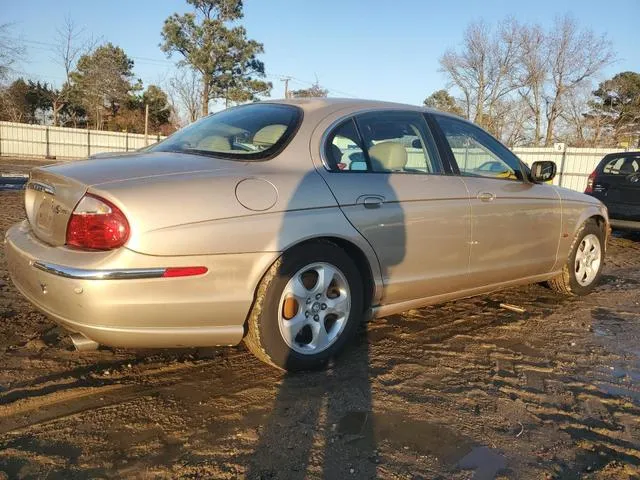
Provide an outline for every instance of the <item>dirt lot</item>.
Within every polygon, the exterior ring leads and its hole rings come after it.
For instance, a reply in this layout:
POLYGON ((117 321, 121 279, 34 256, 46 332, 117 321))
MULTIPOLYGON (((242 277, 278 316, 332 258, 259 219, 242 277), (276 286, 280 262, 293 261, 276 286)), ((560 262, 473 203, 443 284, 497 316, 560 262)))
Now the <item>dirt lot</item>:
MULTIPOLYGON (((611 241, 603 282, 594 294, 582 299, 564 298, 541 286, 531 286, 415 311, 373 322, 363 329, 355 344, 327 372, 286 376, 256 361, 244 347, 174 351, 131 351, 106 349, 82 354, 73 351, 68 336, 22 299, 8 279, 4 257, 0 250, 0 478, 345 478, 534 479, 557 478, 625 479, 640 477, 640 236, 617 236, 611 241), (524 315, 499 308, 501 301, 524 306, 524 315)), ((23 216, 21 191, 0 192, 0 234, 23 216)))

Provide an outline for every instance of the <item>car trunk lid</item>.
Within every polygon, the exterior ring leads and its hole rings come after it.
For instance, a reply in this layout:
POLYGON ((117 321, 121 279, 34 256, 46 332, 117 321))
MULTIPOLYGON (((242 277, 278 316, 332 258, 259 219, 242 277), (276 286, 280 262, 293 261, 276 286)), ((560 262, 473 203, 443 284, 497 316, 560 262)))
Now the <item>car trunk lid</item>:
POLYGON ((55 246, 64 245, 66 240, 66 230, 69 219, 75 207, 88 188, 85 184, 74 179, 58 175, 52 172, 42 169, 36 169, 32 171, 30 179, 26 186, 25 195, 25 208, 28 220, 35 235, 41 240, 55 246))
POLYGON ((147 152, 110 157, 111 156, 61 164, 45 167, 47 171, 66 177, 72 178, 89 186, 128 180, 178 174, 237 168, 245 162, 220 159, 206 156, 171 152, 147 152))
POLYGON ((239 168, 244 162, 229 161, 208 157, 168 152, 158 152, 93 159, 43 167, 32 170, 25 194, 25 209, 34 234, 43 241, 54 246, 65 245, 67 224, 74 208, 90 187, 103 184, 171 175, 199 172, 208 172, 235 168, 239 168))

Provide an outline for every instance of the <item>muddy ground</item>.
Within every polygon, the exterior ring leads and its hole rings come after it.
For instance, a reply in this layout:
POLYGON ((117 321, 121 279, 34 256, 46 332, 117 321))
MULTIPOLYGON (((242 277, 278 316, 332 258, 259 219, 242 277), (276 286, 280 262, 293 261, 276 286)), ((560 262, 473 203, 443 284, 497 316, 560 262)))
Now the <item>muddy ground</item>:
MULTIPOLYGON (((567 298, 536 285, 409 312, 374 322, 362 329, 354 345, 325 372, 287 376, 259 362, 243 347, 169 351, 134 351, 106 349, 80 354, 74 351, 68 336, 17 294, 8 277, 4 257, 0 250, 0 473, 0 478, 257 478, 521 479, 628 479, 640 477, 640 235, 615 235, 610 244, 603 280, 596 292, 585 298, 567 298), (499 308, 501 301, 524 306, 524 315, 499 308)), ((23 217, 22 191, 0 191, 0 234, 23 217)))

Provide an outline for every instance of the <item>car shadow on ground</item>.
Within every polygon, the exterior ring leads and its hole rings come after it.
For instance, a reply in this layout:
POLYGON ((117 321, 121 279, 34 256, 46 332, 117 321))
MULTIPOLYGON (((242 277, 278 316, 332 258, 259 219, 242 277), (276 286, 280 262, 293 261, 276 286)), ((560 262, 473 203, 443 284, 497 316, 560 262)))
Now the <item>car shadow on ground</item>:
POLYGON ((300 374, 286 374, 278 390, 271 413, 265 424, 260 427, 259 442, 248 461, 249 470, 247 475, 248 479, 276 478, 299 479, 308 478, 309 474, 329 479, 344 478, 354 475, 358 478, 375 478, 377 454, 373 428, 373 415, 368 340, 365 332, 361 332, 351 350, 325 371, 300 374), (281 471, 283 465, 292 466, 288 471, 281 471))
MULTIPOLYGON (((249 464, 248 478, 284 478, 299 479, 306 478, 308 470, 327 479, 344 478, 353 475, 363 479, 376 477, 376 447, 373 429, 373 415, 369 347, 365 325, 358 336, 359 345, 340 360, 331 359, 334 368, 314 373, 285 375, 276 396, 271 415, 262 429, 257 447, 249 464), (291 466, 291 456, 295 457, 296 471, 280 472, 278 466, 287 464, 282 457, 287 457, 291 466), (288 434, 290 429, 304 429, 304 436, 288 434), (288 440, 297 442, 287 445, 288 440)), ((406 231, 404 211, 395 192, 389 183, 390 174, 370 174, 387 183, 384 201, 380 209, 369 209, 363 204, 356 206, 361 208, 359 215, 365 216, 373 222, 385 221, 386 236, 389 240, 388 251, 384 262, 380 262, 380 272, 384 280, 389 276, 389 269, 404 262, 406 251, 406 231)), ((311 179, 324 182, 315 170, 304 177, 289 200, 280 230, 280 238, 287 238, 290 231, 299 228, 300 217, 295 210, 307 201, 308 196, 305 181, 311 179)), ((361 288, 364 300, 363 313, 370 309, 365 300, 373 295, 366 291, 371 283, 364 280, 365 273, 361 271, 361 278, 352 279, 356 283, 349 286, 351 292, 361 288)), ((352 311, 348 321, 361 321, 363 314, 352 311)), ((319 328, 330 330, 330 324, 322 316, 319 328)), ((335 215, 343 215, 336 207, 335 215)), ((351 341, 346 348, 354 348, 351 341)), ((291 352, 288 364, 295 354, 291 352)), ((342 331, 352 330, 346 326, 342 331)), ((315 261, 325 261, 320 257, 315 261)))

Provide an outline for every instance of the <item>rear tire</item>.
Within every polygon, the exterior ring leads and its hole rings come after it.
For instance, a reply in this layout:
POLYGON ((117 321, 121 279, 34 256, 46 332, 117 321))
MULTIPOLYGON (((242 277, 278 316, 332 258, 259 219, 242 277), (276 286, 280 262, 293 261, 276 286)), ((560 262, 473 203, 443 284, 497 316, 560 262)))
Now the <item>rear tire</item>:
POLYGON ((552 289, 562 294, 581 296, 590 293, 598 284, 604 262, 605 252, 605 236, 603 231, 592 219, 584 224, 577 234, 571 247, 569 258, 565 264, 561 273, 546 283, 552 289))
POLYGON ((343 249, 328 241, 318 241, 296 247, 286 252, 267 272, 260 283, 253 306, 248 319, 247 334, 244 341, 249 350, 262 361, 281 369, 289 371, 311 370, 324 367, 330 359, 338 355, 355 333, 363 317, 363 290, 361 276, 356 265, 343 249))

